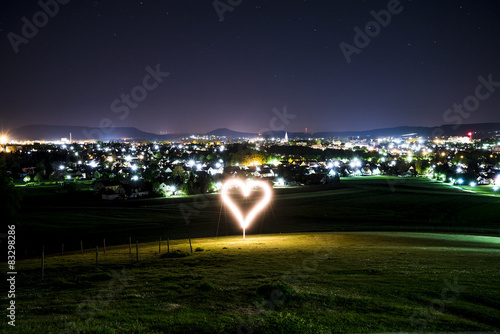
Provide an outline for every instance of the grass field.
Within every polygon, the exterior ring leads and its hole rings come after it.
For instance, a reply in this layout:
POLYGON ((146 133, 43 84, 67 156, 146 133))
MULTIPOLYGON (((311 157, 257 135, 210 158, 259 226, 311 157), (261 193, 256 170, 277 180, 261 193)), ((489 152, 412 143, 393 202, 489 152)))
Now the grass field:
POLYGON ((164 242, 162 255, 158 255, 158 243, 140 244, 140 261, 135 264, 135 256, 130 257, 128 247, 115 247, 100 255, 100 267, 95 267, 95 253, 71 254, 46 258, 45 280, 40 280, 40 263, 38 259, 19 262, 16 304, 18 308, 16 333, 238 333, 304 333, 372 332, 460 332, 475 331, 492 332, 500 330, 500 274, 498 263, 500 252, 500 238, 479 236, 430 233, 382 232, 338 232, 249 236, 245 241, 238 237, 193 239, 193 249, 199 248, 191 254, 187 240, 172 241, 169 255, 164 242))
POLYGON ((17 253, 29 259, 17 261, 16 303, 17 307, 16 331, 23 333, 291 333, 385 332, 499 332, 500 314, 500 222, 500 200, 487 190, 473 192, 421 178, 362 177, 342 179, 341 184, 333 187, 318 186, 275 189, 272 204, 247 230, 247 239, 242 241, 240 229, 217 195, 107 202, 96 199, 89 193, 66 194, 53 187, 23 188, 24 200, 16 235, 17 253), (41 279, 40 251, 43 244, 46 251, 44 280, 41 279), (96 266, 95 245, 99 246, 99 267, 96 266), (139 262, 135 253, 135 240, 139 240, 139 262), (84 242, 85 254, 79 254, 80 240, 84 242), (162 237, 162 253, 158 253, 158 237, 162 237), (170 253, 167 253, 166 237, 170 238, 170 253), (65 256, 60 256, 62 242, 65 246, 65 256), (192 238, 193 254, 186 238, 192 238), (103 248, 104 237, 108 246, 104 255, 103 248), (129 235, 134 243, 129 251, 129 235))
MULTIPOLYGON (((472 233, 500 235, 500 198, 467 192, 442 183, 420 178, 363 177, 359 178, 343 178, 338 188, 304 187, 274 190, 275 196, 269 209, 248 230, 249 234, 318 231, 415 231, 472 233)), ((177 239, 223 235, 237 235, 241 233, 231 214, 221 204, 219 194, 162 199, 151 199, 110 202, 96 199, 84 193, 71 195, 51 192, 49 188, 26 188, 19 228, 24 239, 19 241, 28 256, 40 255, 41 245, 45 246, 46 252, 60 252, 62 242, 68 250, 79 248, 81 239, 86 247, 94 247, 105 239, 110 246, 128 242, 129 237, 143 242, 157 240, 159 236, 177 239)))

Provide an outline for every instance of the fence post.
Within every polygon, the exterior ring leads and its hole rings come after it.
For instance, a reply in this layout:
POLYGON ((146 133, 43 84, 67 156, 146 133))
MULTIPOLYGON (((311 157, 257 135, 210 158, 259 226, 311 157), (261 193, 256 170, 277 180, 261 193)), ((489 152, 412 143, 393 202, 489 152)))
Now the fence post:
POLYGON ((131 237, 129 237, 129 252, 131 255, 131 237))
POLYGON ((191 240, 189 237, 189 241, 191 253, 193 253, 192 242, 191 244, 191 240))
POLYGON ((42 276, 42 281, 44 278, 44 246, 42 246, 42 255, 41 264, 42 274, 41 272, 42 276))
POLYGON ((136 240, 136 261, 139 262, 139 253, 138 244, 138 240, 136 240))
POLYGON ((169 244, 169 238, 167 238, 167 252, 168 254, 170 249, 169 244))
POLYGON ((161 235, 159 238, 159 254, 161 254, 161 235))
POLYGON ((98 266, 98 245, 96 245, 96 266, 98 266))
POLYGON ((106 245, 105 238, 103 238, 104 253, 105 255, 106 251, 106 245))

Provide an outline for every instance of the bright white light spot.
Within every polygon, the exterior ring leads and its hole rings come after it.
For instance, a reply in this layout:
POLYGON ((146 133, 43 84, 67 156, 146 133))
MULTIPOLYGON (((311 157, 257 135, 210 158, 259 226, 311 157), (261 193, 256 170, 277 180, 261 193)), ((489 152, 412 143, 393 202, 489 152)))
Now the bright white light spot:
POLYGON ((135 176, 132 176, 131 180, 132 178, 132 181, 138 181, 139 177, 137 175, 133 175, 135 176))
POLYGON ((98 166, 97 162, 96 161, 92 161, 89 163, 90 167, 95 168, 98 166))
POLYGON ((262 211, 271 200, 272 192, 267 182, 255 180, 250 180, 247 184, 239 179, 230 179, 223 184, 222 191, 222 199, 225 205, 227 205, 243 229, 243 238, 245 238, 245 230, 255 218, 260 211, 262 211), (232 188, 239 188, 242 193, 245 197, 249 196, 252 188, 259 188, 264 191, 264 195, 260 201, 252 208, 245 218, 240 209, 231 198, 228 194, 228 190, 232 188))
POLYGON ((475 182, 471 182, 468 184, 472 187, 475 187, 476 185, 476 183, 475 182))
POLYGON ((458 178, 457 183, 461 185, 462 183, 463 185, 464 181, 463 179, 459 179, 458 178))
POLYGON ((59 165, 59 170, 64 170, 65 168, 65 166, 63 165, 59 165))
POLYGON ((131 166, 131 168, 134 172, 135 171, 138 169, 137 164, 136 166, 135 164, 131 166))
POLYGON ((216 163, 215 165, 217 169, 221 167, 222 166, 221 163, 216 163))

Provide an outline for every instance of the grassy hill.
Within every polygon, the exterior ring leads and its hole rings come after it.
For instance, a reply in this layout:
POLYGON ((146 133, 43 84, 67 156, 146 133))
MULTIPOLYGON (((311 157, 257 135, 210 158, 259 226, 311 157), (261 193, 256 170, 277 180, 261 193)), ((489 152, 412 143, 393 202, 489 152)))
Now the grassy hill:
POLYGON ((399 332, 492 332, 500 330, 500 272, 497 267, 500 251, 499 200, 491 187, 459 188, 419 178, 366 177, 342 179, 341 185, 333 187, 317 186, 275 189, 272 204, 247 230, 247 240, 242 240, 240 230, 229 212, 221 205, 219 195, 213 195, 111 202, 100 201, 88 193, 66 193, 50 186, 23 188, 24 198, 16 239, 18 253, 16 295, 17 314, 16 330, 21 333, 276 333, 399 332), (40 251, 43 244, 46 250, 45 277, 41 280, 40 251), (96 266, 95 245, 99 245, 99 266, 96 266), (79 254, 80 239, 84 241, 85 253, 79 254), (158 239, 161 235, 163 241, 160 255, 158 239), (19 261, 24 249, 28 259, 19 261), (60 255, 62 242, 65 246, 65 256, 60 255), (138 240, 139 258, 134 252, 138 240), (106 237, 106 254, 102 247, 106 237), (188 240, 192 238, 192 254, 188 240), (129 250, 129 235, 133 243, 129 250), (167 236, 170 250, 167 254, 167 236))
MULTIPOLYGON (((381 177, 343 178, 340 185, 333 188, 314 186, 280 189, 274 189, 275 194, 271 205, 248 230, 248 234, 320 231, 414 231, 474 233, 500 235, 500 199, 491 194, 491 186, 476 187, 473 191, 490 192, 489 194, 476 194, 457 189, 443 183, 430 181, 424 178, 397 178, 381 177)), ((45 187, 23 188, 25 198, 20 215, 19 234, 23 236, 18 247, 21 256, 26 248, 28 256, 39 255, 43 244, 47 252, 60 252, 62 242, 67 250, 80 249, 80 240, 84 241, 84 248, 102 244, 105 237, 108 245, 126 244, 130 237, 141 242, 158 240, 159 236, 177 239, 226 235, 239 235, 241 231, 230 213, 221 204, 219 195, 191 196, 163 199, 151 199, 110 202, 93 198, 91 194, 79 193, 69 194, 45 187)))
POLYGON ((249 236, 246 240, 236 237, 192 239, 193 254, 187 240, 171 241, 169 254, 163 241, 162 254, 158 254, 158 243, 139 244, 139 263, 134 252, 130 256, 128 245, 108 248, 106 254, 100 253, 100 267, 95 267, 95 250, 46 258, 45 280, 40 280, 40 259, 25 260, 18 263, 17 296, 18 314, 15 331, 21 333, 293 333, 382 332, 457 332, 476 331, 491 332, 500 330, 500 299, 498 261, 500 254, 500 239, 495 237, 429 233, 381 232, 341 232, 337 233, 311 233, 249 236))

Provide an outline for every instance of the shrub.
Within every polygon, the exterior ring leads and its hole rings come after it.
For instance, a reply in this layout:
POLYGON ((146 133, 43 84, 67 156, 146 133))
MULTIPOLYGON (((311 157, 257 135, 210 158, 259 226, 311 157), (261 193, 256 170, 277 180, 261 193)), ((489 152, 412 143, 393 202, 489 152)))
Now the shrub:
POLYGON ((189 253, 181 250, 176 250, 174 251, 169 253, 165 253, 160 256, 162 258, 181 258, 186 257, 190 255, 189 253))
POLYGON ((267 299, 271 298, 284 301, 290 299, 294 295, 294 291, 293 287, 289 284, 281 281, 274 281, 276 282, 267 283, 262 285, 257 288, 257 294, 267 299))
POLYGON ((215 290, 215 288, 213 284, 209 282, 204 282, 197 288, 201 291, 207 292, 211 292, 215 290))

